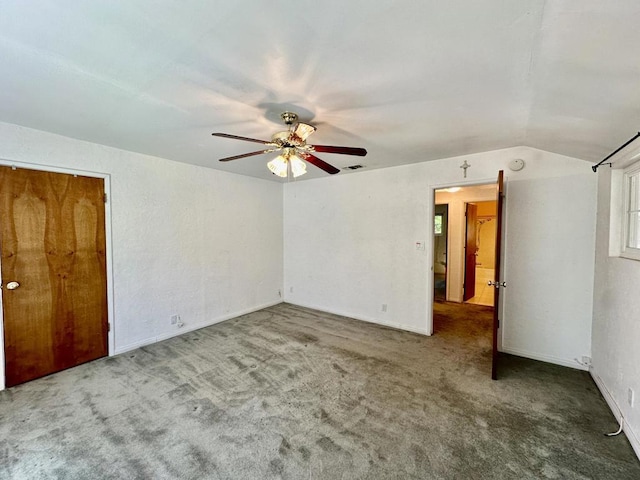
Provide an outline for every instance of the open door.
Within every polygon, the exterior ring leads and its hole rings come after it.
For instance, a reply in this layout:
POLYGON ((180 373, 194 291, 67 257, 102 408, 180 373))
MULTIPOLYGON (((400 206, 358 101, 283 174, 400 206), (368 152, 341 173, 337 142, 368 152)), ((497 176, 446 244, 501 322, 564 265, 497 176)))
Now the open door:
POLYGON ((467 301, 475 296, 476 271, 476 263, 478 247, 477 246, 477 204, 466 203, 466 231, 465 254, 465 273, 464 286, 463 301, 467 301))
POLYGON ((503 207, 504 192, 503 173, 502 169, 498 174, 497 184, 496 203, 497 208, 496 217, 495 268, 494 266, 495 277, 492 283, 494 287, 493 331, 492 352, 492 379, 497 380, 498 344, 498 338, 499 320, 498 316, 499 308, 499 300, 500 288, 506 286, 506 282, 500 282, 501 274, 500 268, 501 250, 503 207))

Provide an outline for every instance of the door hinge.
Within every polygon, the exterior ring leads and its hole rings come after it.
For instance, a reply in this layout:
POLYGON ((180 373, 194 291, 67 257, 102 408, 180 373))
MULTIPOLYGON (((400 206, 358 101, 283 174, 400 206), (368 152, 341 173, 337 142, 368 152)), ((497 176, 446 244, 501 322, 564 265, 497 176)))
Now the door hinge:
POLYGON ((111 324, 109 323, 107 323, 107 328, 108 326, 107 331, 110 332, 111 330, 111 324))
POLYGON ((108 196, 106 192, 103 195, 104 204, 105 203, 109 202, 108 201, 108 196))
POLYGON ((496 321, 497 328, 500 328, 500 321, 498 318, 496 321))

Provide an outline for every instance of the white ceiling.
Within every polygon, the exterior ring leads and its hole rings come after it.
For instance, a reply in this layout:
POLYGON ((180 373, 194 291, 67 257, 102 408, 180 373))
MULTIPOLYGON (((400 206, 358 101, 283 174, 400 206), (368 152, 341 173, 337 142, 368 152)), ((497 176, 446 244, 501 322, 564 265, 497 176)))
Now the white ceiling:
MULTIPOLYGON (((360 162, 371 169, 523 145, 593 161, 601 159, 640 130, 640 0, 446 0, 333 1, 283 0, 214 1, 210 0, 93 0, 89 1, 3 0, 0 5, 0 120, 92 142, 276 181, 264 165, 274 154, 220 163, 218 158, 257 150, 256 144, 210 136, 215 131, 268 140, 281 126, 279 113, 291 109, 318 128, 309 143, 363 147, 370 153, 365 158, 326 154, 317 155, 340 168, 360 162)), ((304 179, 327 175, 311 165, 304 179)))

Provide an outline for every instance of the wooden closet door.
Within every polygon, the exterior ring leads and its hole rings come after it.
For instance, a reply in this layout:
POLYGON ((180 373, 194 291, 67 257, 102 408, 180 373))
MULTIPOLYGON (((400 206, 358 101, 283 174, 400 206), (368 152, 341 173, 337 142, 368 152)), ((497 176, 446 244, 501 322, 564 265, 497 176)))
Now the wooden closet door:
POLYGON ((0 166, 0 237, 6 385, 9 387, 108 355, 108 327, 106 279, 104 184, 103 179, 0 166))

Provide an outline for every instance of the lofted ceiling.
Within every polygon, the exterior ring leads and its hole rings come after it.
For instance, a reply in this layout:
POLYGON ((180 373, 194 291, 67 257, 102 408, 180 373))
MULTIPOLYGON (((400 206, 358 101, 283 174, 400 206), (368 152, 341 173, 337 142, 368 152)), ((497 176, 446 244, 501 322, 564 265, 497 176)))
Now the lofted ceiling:
MULTIPOLYGON (((216 159, 257 150, 255 144, 210 136, 215 131, 268 140, 283 127, 279 115, 284 109, 297 112, 301 120, 318 126, 309 143, 363 147, 370 153, 365 157, 317 154, 340 169, 361 162, 366 170, 522 145, 598 162, 640 129, 640 62, 636 51, 640 41, 640 0, 488 0, 288 1, 136 0, 46 1, 3 0, 0 7, 0 120, 100 144, 260 178, 281 181, 267 170, 265 163, 276 155, 262 155, 220 164, 216 159)), ((305 179, 328 175, 310 165, 305 179)))

